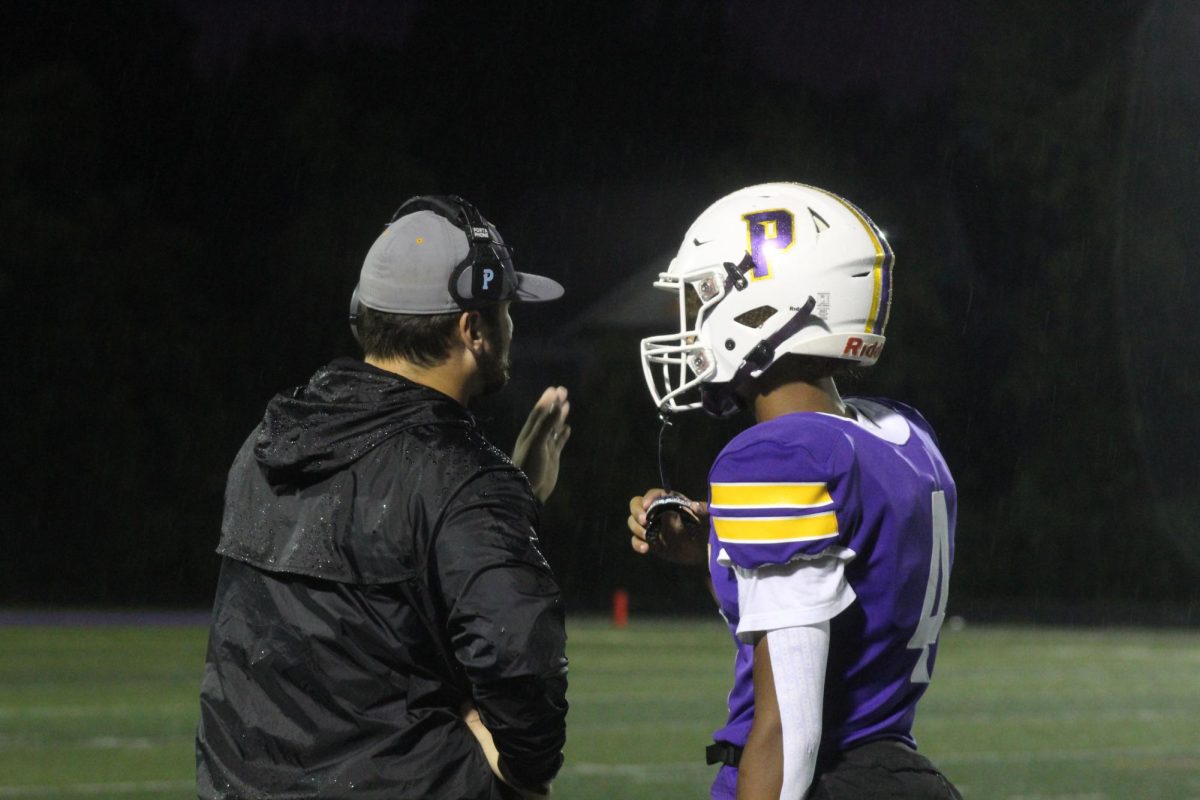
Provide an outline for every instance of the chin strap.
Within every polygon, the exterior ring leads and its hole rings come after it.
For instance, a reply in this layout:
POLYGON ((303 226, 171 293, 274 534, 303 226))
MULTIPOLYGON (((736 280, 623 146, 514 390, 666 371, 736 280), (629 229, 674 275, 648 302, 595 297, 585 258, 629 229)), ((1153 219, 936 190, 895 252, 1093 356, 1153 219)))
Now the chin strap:
POLYGON ((782 326, 769 336, 761 340, 749 350, 731 380, 726 383, 701 385, 701 397, 704 410, 715 417, 729 416, 741 409, 742 403, 736 392, 736 388, 749 378, 756 377, 773 362, 777 348, 806 325, 816 305, 816 299, 810 296, 805 304, 782 326))
POLYGON ((660 486, 668 493, 672 492, 666 476, 663 454, 664 452, 664 440, 667 429, 673 425, 666 412, 660 410, 659 416, 661 424, 658 436, 657 447, 657 458, 660 481, 660 486))

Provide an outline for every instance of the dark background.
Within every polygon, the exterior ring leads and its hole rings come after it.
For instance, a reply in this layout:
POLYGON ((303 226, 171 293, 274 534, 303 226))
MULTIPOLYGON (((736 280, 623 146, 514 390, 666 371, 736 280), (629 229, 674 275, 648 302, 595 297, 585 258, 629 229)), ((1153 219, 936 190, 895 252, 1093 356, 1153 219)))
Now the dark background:
MULTIPOLYGON (((892 396, 919 407, 939 432, 962 497, 951 613, 1009 618, 1195 623, 1200 619, 1199 354, 1195 317, 1200 200, 1200 13, 1194 4, 1164 2, 713 2, 220 2, 6 3, 0 13, 0 307, 4 336, 0 524, 0 604, 204 607, 213 592, 224 472, 272 393, 300 382, 329 358, 354 352, 344 313, 363 255, 393 209, 411 194, 455 192, 474 200, 517 248, 517 267, 559 278, 569 295, 553 306, 516 309, 515 382, 480 410, 499 444, 509 448, 527 407, 548 382, 570 387, 574 428, 558 491, 547 507, 543 541, 573 610, 603 610, 614 588, 629 588, 635 612, 708 607, 702 583, 691 572, 633 557, 623 532, 627 497, 657 483, 656 416, 639 371, 637 338, 670 329, 670 315, 645 327, 620 321, 620 309, 670 257, 688 224, 715 198, 754 182, 790 179, 826 187, 858 203, 888 234, 899 261, 886 357, 843 391, 892 396)), ((702 493, 708 461, 739 426, 692 417, 669 432, 668 464, 677 487, 702 493)))

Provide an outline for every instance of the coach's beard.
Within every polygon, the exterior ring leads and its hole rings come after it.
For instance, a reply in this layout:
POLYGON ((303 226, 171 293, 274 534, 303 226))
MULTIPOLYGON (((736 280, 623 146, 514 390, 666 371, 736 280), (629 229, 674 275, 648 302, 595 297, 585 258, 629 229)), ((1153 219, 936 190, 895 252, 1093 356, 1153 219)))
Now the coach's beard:
POLYGON ((482 393, 486 395, 493 394, 501 390, 507 383, 510 377, 510 362, 507 347, 501 352, 497 352, 489 347, 479 358, 480 373, 482 380, 482 393))

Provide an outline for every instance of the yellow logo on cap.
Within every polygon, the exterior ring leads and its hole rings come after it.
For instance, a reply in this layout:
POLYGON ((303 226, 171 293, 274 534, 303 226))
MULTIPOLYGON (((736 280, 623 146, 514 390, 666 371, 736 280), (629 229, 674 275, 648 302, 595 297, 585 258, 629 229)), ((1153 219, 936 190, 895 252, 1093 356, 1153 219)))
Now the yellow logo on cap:
POLYGON ((415 241, 416 241, 416 244, 424 244, 424 238, 422 237, 417 237, 415 241))

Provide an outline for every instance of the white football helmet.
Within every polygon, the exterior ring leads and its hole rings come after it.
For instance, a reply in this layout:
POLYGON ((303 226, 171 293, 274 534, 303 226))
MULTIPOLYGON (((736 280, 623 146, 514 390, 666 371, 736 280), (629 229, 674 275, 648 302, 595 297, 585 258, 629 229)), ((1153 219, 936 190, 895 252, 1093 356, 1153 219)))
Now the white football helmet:
POLYGON ((882 349, 891 300, 893 254, 882 232, 855 206, 828 191, 797 183, 768 183, 744 188, 715 202, 689 227, 679 252, 653 286, 678 293, 679 332, 645 338, 640 342, 644 373, 652 398, 662 411, 675 412, 701 407, 719 417, 737 410, 736 386, 759 375, 782 355, 791 353, 842 359, 864 365, 874 364, 882 349))

